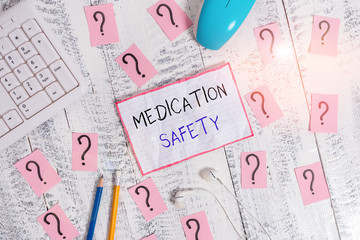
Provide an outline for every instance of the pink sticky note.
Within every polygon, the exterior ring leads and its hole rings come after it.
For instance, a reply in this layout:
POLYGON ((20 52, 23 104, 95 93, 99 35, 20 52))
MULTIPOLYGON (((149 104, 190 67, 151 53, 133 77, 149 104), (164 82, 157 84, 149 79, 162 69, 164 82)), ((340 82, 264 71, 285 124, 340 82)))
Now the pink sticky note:
POLYGON ((266 159, 266 151, 259 151, 257 152, 241 152, 241 181, 243 189, 262 188, 267 188, 267 182, 266 159))
POLYGON ((156 236, 154 235, 156 234, 152 234, 148 236, 140 240, 157 240, 156 236))
POLYGON ((258 45, 263 61, 264 65, 272 62, 278 57, 279 53, 279 47, 281 43, 281 36, 278 24, 277 23, 273 23, 268 25, 260 27, 254 29, 254 32, 258 45))
POLYGON ((72 170, 87 171, 97 171, 98 149, 98 133, 72 133, 72 170))
POLYGON ((338 117, 338 95, 313 94, 312 95, 311 115, 310 126, 310 132, 316 132, 335 133, 339 130, 337 129, 338 117))
POLYGON ((246 95, 245 97, 247 101, 255 115, 261 127, 264 127, 275 121, 283 116, 282 112, 271 93, 266 85, 262 85, 256 89, 246 95))
POLYGON ((124 70, 140 89, 141 85, 142 86, 153 77, 157 74, 156 70, 146 57, 143 54, 135 44, 134 44, 120 55, 116 59, 117 62, 124 70))
POLYGON ((90 37, 91 46, 97 46, 106 44, 119 42, 119 40, 117 28, 114 11, 113 5, 114 4, 110 3, 108 4, 93 6, 88 6, 84 7, 86 17, 88 25, 90 37))
POLYGON ((63 239, 69 240, 73 239, 80 234, 67 217, 61 208, 58 204, 56 204, 46 212, 38 217, 37 218, 38 221, 44 229, 47 232, 51 239, 56 240, 65 240, 63 239))
POLYGON ((312 36, 309 51, 312 53, 332 56, 336 56, 338 53, 337 49, 338 43, 338 38, 340 22, 340 19, 334 18, 324 17, 318 16, 314 16, 313 21, 312 36))
POLYGON ((167 36, 172 42, 174 40, 192 25, 192 23, 188 16, 185 13, 177 4, 174 0, 161 0, 147 10, 152 16, 167 36))
POLYGON ((181 221, 186 237, 187 240, 212 240, 213 238, 211 233, 209 224, 206 216, 205 211, 203 211, 184 217, 181 218, 181 221))
POLYGON ((295 173, 297 178, 304 205, 306 205, 326 199, 330 198, 327 184, 324 175, 322 167, 320 162, 301 167, 295 169, 295 173))
POLYGON ((26 180, 34 191, 38 197, 40 196, 61 181, 61 179, 53 167, 49 163, 43 154, 39 150, 35 150, 35 151, 26 157, 16 163, 15 162, 15 166, 26 180))
POLYGON ((151 177, 134 186, 128 189, 131 196, 137 205, 143 215, 147 221, 149 221, 160 214, 168 210, 166 205, 157 188, 151 177))

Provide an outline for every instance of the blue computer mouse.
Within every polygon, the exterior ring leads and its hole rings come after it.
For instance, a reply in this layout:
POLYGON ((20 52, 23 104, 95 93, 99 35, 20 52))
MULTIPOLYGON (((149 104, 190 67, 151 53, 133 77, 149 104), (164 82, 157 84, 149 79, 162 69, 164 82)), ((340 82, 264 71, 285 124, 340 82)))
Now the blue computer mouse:
POLYGON ((198 16, 198 21, 195 21, 194 29, 196 40, 203 46, 209 49, 214 50, 218 50, 232 37, 243 22, 250 11, 256 0, 204 0, 201 10, 198 16))

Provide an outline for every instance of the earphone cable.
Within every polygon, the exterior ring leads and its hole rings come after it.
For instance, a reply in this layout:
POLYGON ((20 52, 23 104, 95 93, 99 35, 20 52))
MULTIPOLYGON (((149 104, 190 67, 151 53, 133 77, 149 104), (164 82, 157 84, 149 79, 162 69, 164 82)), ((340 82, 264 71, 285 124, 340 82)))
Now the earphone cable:
POLYGON ((225 188, 234 198, 246 211, 261 227, 270 240, 272 240, 272 239, 268 233, 265 229, 265 228, 255 216, 248 210, 247 209, 241 202, 239 198, 234 195, 222 181, 218 178, 214 176, 221 185, 225 187, 225 188))
POLYGON ((224 207, 220 201, 215 194, 208 190, 203 188, 194 188, 190 189, 187 190, 201 190, 206 192, 213 196, 221 207, 225 214, 232 226, 235 231, 240 238, 240 239, 245 240, 247 240, 243 237, 242 237, 240 233, 239 233, 234 225, 234 224, 231 219, 224 207))

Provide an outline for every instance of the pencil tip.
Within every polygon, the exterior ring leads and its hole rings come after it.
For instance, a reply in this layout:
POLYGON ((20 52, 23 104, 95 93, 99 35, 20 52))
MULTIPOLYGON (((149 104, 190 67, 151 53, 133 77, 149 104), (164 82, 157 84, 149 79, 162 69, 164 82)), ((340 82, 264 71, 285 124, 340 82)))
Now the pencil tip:
POLYGON ((101 177, 99 183, 98 182, 98 187, 103 187, 103 177, 101 177))

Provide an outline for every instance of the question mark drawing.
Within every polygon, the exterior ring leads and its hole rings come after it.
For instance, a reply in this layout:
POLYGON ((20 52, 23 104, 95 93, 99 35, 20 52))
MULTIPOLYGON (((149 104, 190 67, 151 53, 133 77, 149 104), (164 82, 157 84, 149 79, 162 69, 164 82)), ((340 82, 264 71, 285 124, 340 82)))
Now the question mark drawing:
POLYGON ((200 228, 200 224, 198 220, 196 219, 190 218, 192 219, 188 219, 186 222, 187 227, 190 229, 191 229, 191 227, 190 222, 194 221, 196 223, 197 227, 197 229, 195 235, 195 239, 198 240, 199 238, 198 239, 198 235, 200 228))
POLYGON ((40 167, 38 163, 34 161, 30 161, 26 163, 26 170, 30 172, 33 170, 29 168, 29 166, 31 163, 35 165, 37 169, 38 178, 45 184, 47 183, 42 181, 44 180, 43 179, 40 172, 40 167))
POLYGON ((263 32, 267 31, 268 32, 269 32, 271 36, 271 40, 270 53, 271 53, 273 58, 275 57, 273 53, 274 38, 274 34, 273 33, 270 29, 266 28, 261 30, 259 35, 262 40, 265 40, 263 36, 263 32))
POLYGON ((329 108, 328 104, 326 102, 322 101, 320 102, 319 103, 319 107, 318 105, 319 109, 321 109, 321 105, 324 104, 325 104, 326 108, 326 109, 322 114, 320 117, 321 122, 322 120, 321 125, 324 125, 323 119, 324 115, 328 112, 329 108))
POLYGON ((136 57, 133 54, 129 53, 128 53, 124 55, 122 59, 122 61, 126 64, 128 64, 128 61, 126 59, 127 56, 130 56, 134 60, 137 73, 139 73, 137 74, 142 76, 143 79, 145 76, 145 74, 141 75, 140 69, 139 71, 138 61, 136 57))
POLYGON ((163 17, 164 15, 160 13, 160 8, 163 7, 167 8, 169 12, 170 16, 170 21, 171 19, 172 25, 175 25, 173 26, 178 27, 174 21, 173 16, 172 10, 171 9, 168 5, 164 4, 160 4, 157 8, 156 11, 157 15, 160 15, 158 16, 163 17))
POLYGON ((153 212, 153 208, 150 208, 149 200, 150 196, 150 193, 148 189, 144 186, 139 186, 135 189, 135 193, 138 195, 140 195, 139 189, 141 188, 145 190, 147 195, 145 203, 146 203, 147 207, 149 207, 151 212, 152 210, 153 212))
MULTIPOLYGON (((89 136, 85 135, 82 135, 77 138, 79 144, 82 145, 81 139, 85 137, 85 139, 86 137, 88 141, 88 145, 87 147, 81 156, 81 159, 84 160, 85 160, 84 158, 86 153, 88 152, 91 147, 91 138, 90 140, 89 136)), ((85 162, 82 162, 82 165, 85 165, 85 162)))
POLYGON ((255 157, 257 161, 257 165, 252 174, 252 182, 253 180, 252 184, 255 184, 255 174, 259 167, 260 163, 258 156, 254 154, 249 154, 248 156, 247 154, 246 161, 249 166, 250 166, 249 158, 251 157, 255 157))
POLYGON ((44 217, 44 222, 49 225, 50 225, 50 222, 47 220, 48 216, 53 215, 51 216, 55 217, 57 224, 57 231, 61 237, 62 235, 64 240, 65 238, 66 240, 66 236, 63 236, 63 234, 60 229, 60 221, 58 216, 54 213, 50 212, 51 213, 47 213, 44 217))
POLYGON ((264 114, 265 116, 266 114, 266 118, 269 118, 269 116, 266 112, 264 106, 265 101, 264 97, 262 93, 258 91, 256 91, 252 93, 251 96, 251 100, 255 102, 256 102, 256 99, 254 97, 255 94, 257 94, 261 96, 262 100, 261 106, 262 110, 262 111, 264 114))
POLYGON ((102 21, 100 27, 101 35, 104 35, 103 28, 103 26, 105 22, 105 17, 104 13, 100 11, 96 11, 93 15, 94 20, 97 22, 98 22, 97 14, 98 15, 99 13, 102 17, 102 21))
POLYGON ((307 179, 306 173, 309 172, 311 172, 312 178, 311 177, 310 190, 312 191, 312 195, 314 195, 313 184, 315 176, 314 177, 314 173, 311 169, 307 169, 303 172, 303 176, 306 181, 307 179))
POLYGON ((319 23, 319 29, 322 30, 322 24, 325 23, 326 23, 327 27, 327 29, 324 34, 323 34, 321 39, 323 42, 320 44, 324 45, 324 40, 324 39, 326 35, 329 31, 330 30, 330 26, 329 22, 328 22, 324 20, 320 22, 319 23))

